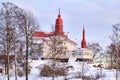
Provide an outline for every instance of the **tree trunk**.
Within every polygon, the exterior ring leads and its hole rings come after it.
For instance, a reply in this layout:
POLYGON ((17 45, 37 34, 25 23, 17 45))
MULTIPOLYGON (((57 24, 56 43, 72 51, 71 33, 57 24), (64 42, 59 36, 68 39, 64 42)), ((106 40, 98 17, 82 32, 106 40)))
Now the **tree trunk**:
MULTIPOLYGON (((14 49, 14 53, 15 65, 15 80, 17 80, 17 71, 16 60, 16 56, 15 49, 14 49)), ((15 48, 15 42, 14 44, 14 48, 15 48)))
POLYGON ((7 63, 5 59, 5 75, 7 75, 7 63))
POLYGON ((111 58, 111 68, 113 68, 113 54, 110 54, 111 58))
POLYGON ((26 37, 26 80, 28 80, 28 34, 26 37))
POLYGON ((9 36, 10 34, 9 33, 8 22, 7 24, 7 70, 8 80, 10 80, 9 76, 10 78, 9 73, 9 55, 10 51, 9 49, 10 43, 9 36))
POLYGON ((15 80, 17 80, 17 71, 16 60, 16 54, 15 56, 15 80))
POLYGON ((100 55, 100 66, 101 64, 100 69, 100 73, 102 76, 102 63, 101 56, 101 52, 100 55))

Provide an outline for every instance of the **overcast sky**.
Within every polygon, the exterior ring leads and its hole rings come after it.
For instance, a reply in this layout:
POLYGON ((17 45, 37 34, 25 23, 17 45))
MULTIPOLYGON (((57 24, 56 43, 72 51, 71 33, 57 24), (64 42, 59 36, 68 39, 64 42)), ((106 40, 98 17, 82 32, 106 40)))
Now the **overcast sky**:
POLYGON ((23 8, 31 11, 38 20, 40 24, 41 28, 41 30, 49 32, 51 31, 51 25, 54 25, 58 14, 58 10, 60 7, 61 11, 61 15, 64 22, 64 32, 69 32, 69 38, 73 40, 77 39, 77 42, 80 46, 81 41, 83 25, 84 25, 86 32, 86 38, 87 42, 96 42, 100 43, 101 46, 105 48, 110 42, 109 35, 113 34, 112 33, 112 25, 117 23, 120 22, 120 0, 0 0, 0 3, 5 2, 11 2, 23 8))

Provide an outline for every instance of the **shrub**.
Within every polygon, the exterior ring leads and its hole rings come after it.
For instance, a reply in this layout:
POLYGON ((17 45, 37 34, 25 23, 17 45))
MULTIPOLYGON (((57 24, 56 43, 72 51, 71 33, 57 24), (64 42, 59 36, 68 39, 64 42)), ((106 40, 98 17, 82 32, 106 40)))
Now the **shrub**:
POLYGON ((96 65, 93 65, 93 67, 96 67, 96 65))
POLYGON ((50 66, 46 65, 44 65, 44 66, 41 70, 40 74, 43 76, 48 76, 46 77, 53 76, 53 70, 50 66))
MULTIPOLYGON (((28 66, 28 74, 30 74, 31 68, 32 67, 28 66)), ((26 66, 24 66, 23 69, 24 73, 26 73, 26 66)))
POLYGON ((89 76, 83 76, 83 78, 81 79, 86 80, 94 80, 89 76))
MULTIPOLYGON (((17 72, 18 76, 20 76, 21 77, 25 75, 26 71, 26 66, 24 65, 23 67, 19 67, 17 70, 17 72)), ((31 70, 31 66, 28 66, 28 74, 29 74, 31 70)))
POLYGON ((66 69, 73 68, 73 66, 67 66, 66 69))
POLYGON ((55 75, 56 76, 62 76, 66 75, 66 71, 65 68, 61 67, 54 66, 54 70, 52 66, 48 65, 44 65, 44 66, 41 70, 40 75, 48 77, 51 77, 55 75))
POLYGON ((102 64, 98 64, 97 67, 102 68, 102 64))
POLYGON ((66 75, 66 71, 65 68, 61 67, 61 68, 54 69, 56 70, 54 71, 56 76, 62 76, 66 75))
POLYGON ((22 77, 24 75, 24 71, 20 69, 17 69, 17 73, 19 77, 22 77))

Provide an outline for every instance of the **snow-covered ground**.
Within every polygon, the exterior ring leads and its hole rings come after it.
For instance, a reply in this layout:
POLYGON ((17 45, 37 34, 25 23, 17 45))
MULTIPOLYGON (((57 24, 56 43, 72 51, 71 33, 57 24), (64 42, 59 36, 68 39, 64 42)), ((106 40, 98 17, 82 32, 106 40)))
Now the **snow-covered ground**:
MULTIPOLYGON (((68 80, 82 80, 80 76, 80 74, 84 74, 86 76, 90 76, 94 78, 97 73, 100 74, 100 68, 96 68, 92 66, 94 64, 90 63, 92 64, 88 63, 84 62, 85 63, 81 62, 73 62, 69 63, 60 63, 62 66, 63 67, 67 65, 68 66, 72 66, 74 67, 70 67, 67 72, 67 76, 64 76, 56 77, 55 80, 64 80, 66 78, 68 80)), ((40 75, 40 68, 44 66, 44 64, 48 64, 51 62, 47 60, 34 60, 30 62, 29 65, 31 65, 31 71, 29 75, 29 80, 52 80, 52 77, 44 77, 40 75)), ((113 70, 103 69, 102 67, 102 74, 104 74, 104 75, 103 77, 98 79, 99 80, 116 80, 116 70, 112 69, 113 70)), ((7 80, 7 76, 3 74, 0 74, 0 80, 7 80)), ((10 76, 10 80, 15 80, 14 74, 10 76)), ((21 77, 18 77, 18 80, 25 80, 25 76, 21 77)), ((117 80, 120 80, 120 76, 119 74, 119 79, 117 80)))

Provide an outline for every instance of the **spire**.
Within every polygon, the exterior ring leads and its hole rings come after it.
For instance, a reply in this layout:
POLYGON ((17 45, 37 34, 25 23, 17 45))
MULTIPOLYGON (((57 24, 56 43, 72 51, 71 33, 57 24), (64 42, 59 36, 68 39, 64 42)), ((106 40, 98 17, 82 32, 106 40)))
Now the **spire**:
POLYGON ((61 17, 60 12, 60 7, 59 10, 58 17, 61 17))
POLYGON ((81 48, 86 48, 86 44, 85 33, 85 29, 83 25, 83 28, 82 37, 81 48))
POLYGON ((58 16, 56 20, 55 27, 55 34, 58 35, 63 35, 64 34, 63 29, 63 23, 60 12, 60 7, 59 9, 58 16))
POLYGON ((85 29, 83 24, 83 40, 85 40, 85 29))

